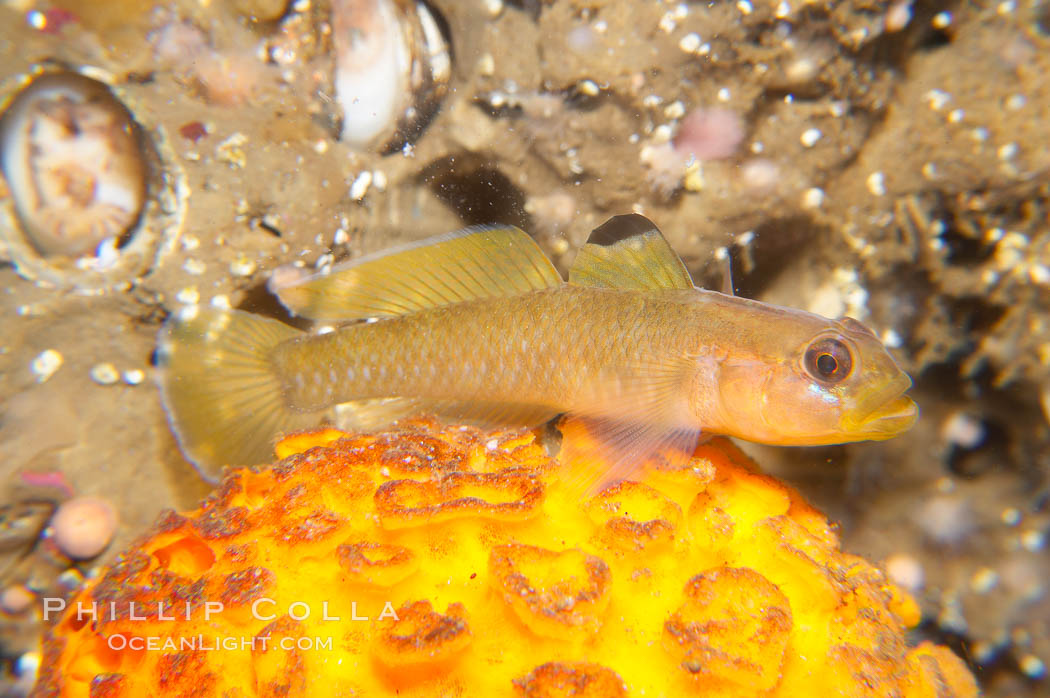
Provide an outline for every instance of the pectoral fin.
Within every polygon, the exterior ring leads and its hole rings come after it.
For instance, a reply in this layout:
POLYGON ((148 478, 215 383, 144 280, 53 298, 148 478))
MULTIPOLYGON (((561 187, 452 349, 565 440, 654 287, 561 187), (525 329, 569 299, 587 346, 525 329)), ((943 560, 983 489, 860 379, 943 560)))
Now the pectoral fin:
POLYGON ((687 356, 666 358, 650 357, 628 366, 610 368, 573 410, 573 417, 585 423, 586 440, 574 439, 581 431, 563 431, 563 457, 570 465, 571 486, 584 494, 592 494, 605 485, 627 478, 638 468, 658 460, 675 468, 686 465, 700 438, 700 427, 690 415, 688 397, 690 379, 697 371, 697 358, 687 356))
POLYGON ((516 227, 474 227, 364 257, 333 268, 330 273, 301 279, 286 270, 271 277, 270 288, 291 313, 319 320, 342 321, 365 318, 403 315, 428 308, 477 299, 513 295, 560 285, 564 282, 553 265, 530 236, 516 227))
POLYGON ((591 496, 607 486, 628 478, 639 469, 648 466, 659 466, 679 470, 687 465, 699 442, 701 433, 699 429, 668 428, 657 425, 611 419, 595 419, 569 415, 557 425, 562 434, 562 443, 557 458, 565 467, 565 481, 568 487, 582 496, 591 496))
POLYGON ((644 217, 636 214, 629 214, 614 217, 593 231, 587 243, 579 251, 569 274, 570 283, 588 286, 638 290, 691 289, 695 287, 685 266, 654 224, 644 217))

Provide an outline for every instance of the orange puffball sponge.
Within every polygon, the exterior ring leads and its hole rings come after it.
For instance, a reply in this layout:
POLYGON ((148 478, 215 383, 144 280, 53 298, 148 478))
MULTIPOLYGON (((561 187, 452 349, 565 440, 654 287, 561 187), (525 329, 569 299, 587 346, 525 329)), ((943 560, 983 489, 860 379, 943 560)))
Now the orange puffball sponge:
POLYGON ((36 696, 502 696, 603 698, 625 696, 885 696, 920 698, 978 695, 974 680, 962 662, 942 646, 908 647, 904 631, 920 619, 915 603, 865 560, 842 552, 829 523, 794 491, 764 474, 727 440, 717 439, 699 449, 687 470, 653 469, 589 498, 581 498, 530 431, 487 432, 420 421, 390 432, 349 436, 330 430, 290 437, 277 446, 281 461, 269 468, 235 470, 195 512, 164 514, 152 530, 77 596, 48 634, 36 696))

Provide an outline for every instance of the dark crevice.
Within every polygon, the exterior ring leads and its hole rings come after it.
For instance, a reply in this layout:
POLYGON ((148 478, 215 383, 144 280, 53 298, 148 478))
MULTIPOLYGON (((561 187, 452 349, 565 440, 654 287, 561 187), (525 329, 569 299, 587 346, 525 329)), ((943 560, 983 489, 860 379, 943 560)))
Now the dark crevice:
POLYGON ((242 300, 235 308, 275 319, 303 330, 309 329, 314 324, 309 320, 302 317, 293 316, 268 289, 266 282, 261 282, 245 290, 242 300))
POLYGON ((526 230, 531 230, 530 217, 525 211, 525 194, 520 190, 496 167, 495 163, 470 155, 448 157, 432 162, 423 169, 420 178, 466 225, 493 224, 513 225, 526 230))

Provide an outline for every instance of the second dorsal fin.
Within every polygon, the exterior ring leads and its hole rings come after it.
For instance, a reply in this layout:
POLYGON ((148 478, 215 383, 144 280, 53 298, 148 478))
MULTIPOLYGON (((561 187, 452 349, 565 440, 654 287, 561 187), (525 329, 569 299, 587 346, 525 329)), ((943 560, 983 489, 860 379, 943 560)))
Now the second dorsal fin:
POLYGON ((642 290, 691 289, 695 286, 685 266, 652 222, 639 214, 627 214, 614 217, 593 231, 586 244, 580 250, 569 273, 569 283, 588 286, 642 290))
POLYGON ((471 300, 518 294, 560 285, 563 281, 556 269, 528 234, 512 226, 470 228, 364 257, 333 268, 330 273, 302 279, 276 273, 270 280, 270 289, 292 313, 314 319, 336 321, 402 315, 433 307, 471 300))

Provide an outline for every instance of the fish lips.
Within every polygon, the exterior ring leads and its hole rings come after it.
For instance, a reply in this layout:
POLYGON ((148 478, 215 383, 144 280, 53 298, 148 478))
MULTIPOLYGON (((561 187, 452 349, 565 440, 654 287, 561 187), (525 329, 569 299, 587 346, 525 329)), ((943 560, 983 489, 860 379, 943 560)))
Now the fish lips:
POLYGON ((856 425, 857 430, 868 438, 872 439, 889 438, 910 429, 918 418, 919 410, 917 405, 909 396, 901 395, 866 416, 856 425))

